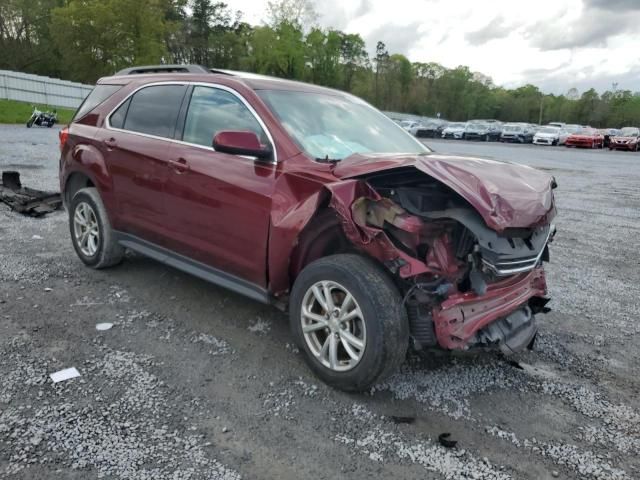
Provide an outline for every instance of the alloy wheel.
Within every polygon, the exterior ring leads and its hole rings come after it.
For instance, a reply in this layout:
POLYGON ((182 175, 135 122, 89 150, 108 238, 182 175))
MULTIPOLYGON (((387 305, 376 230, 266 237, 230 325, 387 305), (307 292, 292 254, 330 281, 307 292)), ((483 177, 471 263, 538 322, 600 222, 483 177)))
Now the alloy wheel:
POLYGON ((361 309, 353 295, 343 286, 334 281, 318 281, 308 289, 303 298, 300 320, 305 341, 314 357, 324 366, 334 371, 341 372, 350 370, 356 366, 362 358, 366 347, 366 326, 361 309))
POLYGON ((99 227, 96 215, 92 207, 87 202, 79 202, 76 207, 73 218, 74 234, 77 245, 83 254, 88 257, 93 257, 98 250, 99 242, 99 227))

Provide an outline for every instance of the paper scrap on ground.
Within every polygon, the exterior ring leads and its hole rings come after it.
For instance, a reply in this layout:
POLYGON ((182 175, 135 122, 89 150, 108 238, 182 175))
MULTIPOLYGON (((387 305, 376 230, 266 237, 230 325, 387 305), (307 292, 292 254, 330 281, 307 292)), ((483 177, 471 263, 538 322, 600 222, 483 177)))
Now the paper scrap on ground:
POLYGON ((103 331, 111 329, 113 325, 112 323, 98 323, 100 324, 96 324, 96 329, 100 331, 103 331))
POLYGON ((50 377, 54 383, 56 383, 70 379, 81 376, 75 367, 72 367, 50 374, 50 377))

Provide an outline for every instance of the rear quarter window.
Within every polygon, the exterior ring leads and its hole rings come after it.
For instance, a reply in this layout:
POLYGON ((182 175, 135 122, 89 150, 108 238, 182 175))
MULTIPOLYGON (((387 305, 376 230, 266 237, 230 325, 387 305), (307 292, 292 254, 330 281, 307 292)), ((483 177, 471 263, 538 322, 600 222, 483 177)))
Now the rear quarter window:
POLYGON ((74 116, 74 121, 78 120, 94 109, 96 107, 102 103, 116 92, 122 88, 122 85, 118 85, 100 84, 95 87, 82 103, 74 116))

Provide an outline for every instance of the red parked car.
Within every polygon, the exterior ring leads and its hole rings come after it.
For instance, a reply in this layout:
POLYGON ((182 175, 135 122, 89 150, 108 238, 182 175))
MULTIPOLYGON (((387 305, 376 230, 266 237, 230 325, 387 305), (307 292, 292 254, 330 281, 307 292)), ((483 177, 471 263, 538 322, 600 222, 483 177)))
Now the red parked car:
POLYGON ((626 127, 621 129, 620 134, 610 138, 609 150, 615 150, 640 151, 640 129, 633 127, 626 127))
POLYGON ((604 137, 598 130, 590 128, 584 128, 568 136, 565 143, 567 147, 602 148, 604 145, 604 137))
POLYGON ((404 360, 408 347, 459 350, 495 348, 507 353, 532 346, 537 330, 535 314, 548 311, 543 263, 549 259, 548 245, 554 234, 554 178, 543 172, 518 164, 436 154, 370 105, 347 93, 301 83, 243 73, 204 69, 196 66, 157 66, 129 69, 101 80, 76 113, 73 122, 61 132, 60 184, 69 214, 71 239, 79 257, 89 267, 102 268, 118 264, 128 248, 257 300, 288 310, 292 332, 312 369, 327 383, 346 390, 366 390, 395 371, 404 360))

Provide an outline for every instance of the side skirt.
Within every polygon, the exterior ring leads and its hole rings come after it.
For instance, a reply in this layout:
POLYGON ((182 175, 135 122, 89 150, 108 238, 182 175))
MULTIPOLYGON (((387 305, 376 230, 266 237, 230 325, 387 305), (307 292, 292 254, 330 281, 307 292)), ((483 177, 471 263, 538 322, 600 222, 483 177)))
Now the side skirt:
POLYGON ((223 287, 257 301, 268 304, 273 302, 267 290, 257 285, 230 274, 184 256, 135 236, 126 233, 114 231, 116 239, 122 246, 148 257, 209 282, 223 287))

